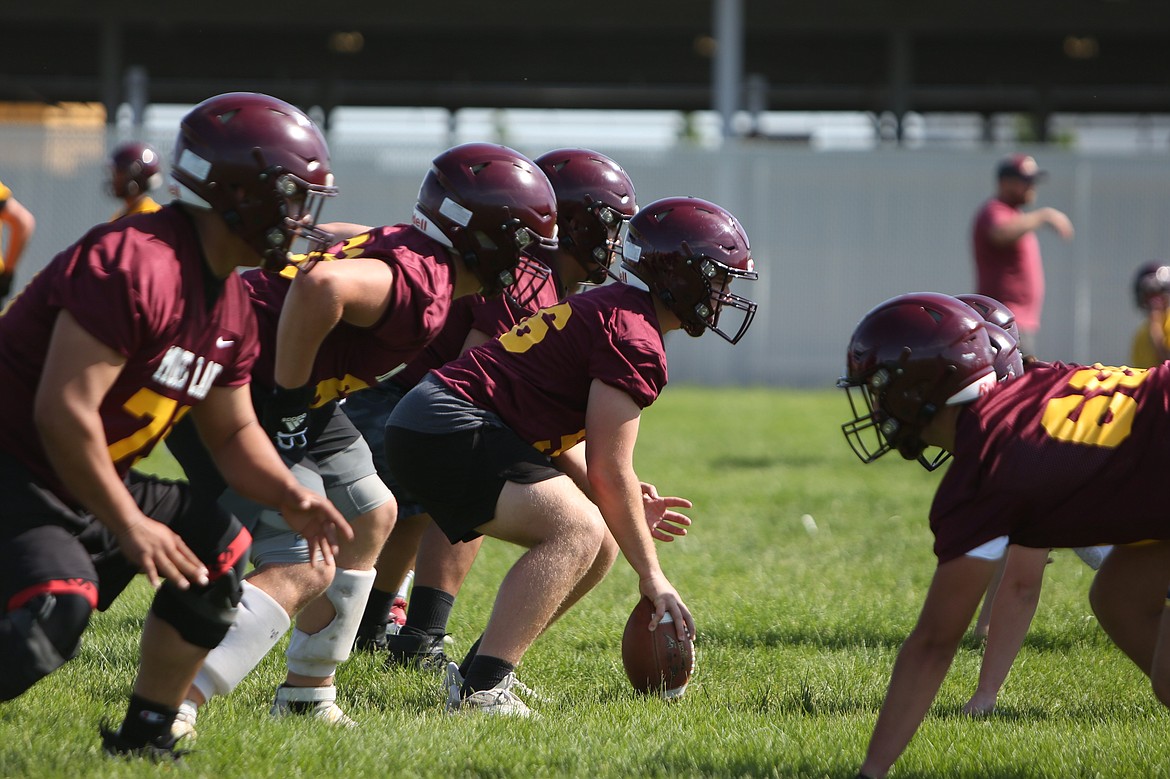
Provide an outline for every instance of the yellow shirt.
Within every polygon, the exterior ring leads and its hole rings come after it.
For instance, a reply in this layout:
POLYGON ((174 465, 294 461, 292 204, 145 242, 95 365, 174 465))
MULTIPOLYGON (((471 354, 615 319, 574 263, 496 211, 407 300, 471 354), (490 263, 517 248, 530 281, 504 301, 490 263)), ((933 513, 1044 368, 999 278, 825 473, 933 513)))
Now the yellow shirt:
MULTIPOLYGON (((10 188, 0 182, 0 211, 12 195, 10 188)), ((2 248, 0 248, 0 273, 4 271, 5 265, 2 252, 2 248)), ((3 243, 3 223, 0 221, 0 247, 2 247, 3 243)))
MULTIPOLYGON (((1130 367, 1141 368, 1148 368, 1160 363, 1149 335, 1150 328, 1148 323, 1144 322, 1135 333, 1132 344, 1130 367)), ((1164 348, 1170 351, 1170 308, 1164 316, 1162 331, 1164 348)))
POLYGON ((113 216, 110 220, 111 222, 132 215, 155 212, 161 209, 161 205, 148 196, 145 196, 132 207, 128 209, 124 208, 113 216))

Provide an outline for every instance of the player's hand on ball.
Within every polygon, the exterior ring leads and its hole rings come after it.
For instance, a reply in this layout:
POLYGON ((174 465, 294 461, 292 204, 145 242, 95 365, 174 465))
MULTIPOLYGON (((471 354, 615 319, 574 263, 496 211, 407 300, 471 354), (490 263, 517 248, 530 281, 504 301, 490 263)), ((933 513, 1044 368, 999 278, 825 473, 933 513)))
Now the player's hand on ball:
POLYGON ((659 627, 660 623, 664 623, 668 626, 673 625, 678 640, 687 640, 695 636, 695 626, 691 613, 674 588, 665 577, 659 574, 641 580, 639 590, 653 603, 654 611, 647 626, 647 630, 654 631, 659 627), (671 615, 669 621, 664 619, 667 614, 671 615))
POLYGON ((655 608, 650 600, 642 596, 626 622, 622 640, 622 661, 627 676, 636 692, 655 694, 668 700, 680 698, 685 692, 689 681, 695 670, 693 642, 688 639, 678 639, 672 630, 667 630, 668 622, 659 623, 662 629, 647 632, 646 627, 655 608))

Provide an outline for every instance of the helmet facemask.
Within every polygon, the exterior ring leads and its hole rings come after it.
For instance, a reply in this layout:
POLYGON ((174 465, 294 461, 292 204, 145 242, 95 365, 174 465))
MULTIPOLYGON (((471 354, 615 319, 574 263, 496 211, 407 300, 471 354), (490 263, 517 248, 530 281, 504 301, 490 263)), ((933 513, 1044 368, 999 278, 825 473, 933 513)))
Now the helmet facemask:
POLYGON ((622 251, 622 231, 630 217, 586 194, 584 207, 578 206, 577 213, 569 222, 569 229, 561 236, 560 247, 562 251, 567 251, 586 272, 582 284, 601 285, 609 277, 621 279, 613 268, 615 261, 622 251))
POLYGON ((547 239, 527 227, 517 218, 510 218, 497 232, 511 242, 514 248, 510 253, 508 249, 498 247, 489 235, 481 230, 463 231, 464 243, 473 243, 471 250, 463 253, 464 262, 482 283, 481 294, 487 298, 506 293, 517 306, 526 309, 534 302, 551 275, 551 270, 536 256, 538 252, 553 252, 558 244, 555 236, 547 239), (509 265, 506 258, 511 254, 516 260, 509 265))
MULTIPOLYGON (((758 280, 758 273, 753 270, 742 270, 729 266, 707 257, 701 257, 694 260, 699 272, 705 278, 708 291, 707 303, 700 301, 694 308, 695 315, 703 322, 705 326, 732 344, 738 343, 746 333, 755 316, 757 305, 754 301, 732 293, 728 290, 732 279, 758 280), (743 313, 737 328, 722 329, 719 324, 725 308, 730 308, 743 313), (728 335, 733 329, 735 334, 728 335)), ((687 333, 698 335, 688 329, 687 333)))
POLYGON ((708 328, 732 344, 738 343, 746 333, 756 313, 757 304, 753 301, 730 292, 727 288, 733 279, 757 280, 759 274, 753 270, 740 270, 703 255, 693 254, 685 241, 681 246, 683 253, 689 256, 679 264, 678 260, 656 263, 650 269, 641 261, 641 247, 636 243, 627 241, 623 245, 623 268, 643 281, 681 321, 683 330, 692 337, 700 337, 708 328), (721 327, 719 323, 726 307, 743 313, 737 328, 721 327))
POLYGON ((923 418, 921 427, 914 429, 890 415, 883 407, 885 393, 891 381, 891 369, 882 366, 860 382, 842 377, 836 386, 846 390, 853 416, 852 420, 842 425, 842 430, 851 448, 863 463, 868 464, 896 449, 907 459, 918 459, 927 446, 918 436, 921 429, 928 423, 938 409, 932 405, 924 405, 921 414, 923 418))
POLYGON ((290 255, 295 254, 305 255, 305 259, 297 265, 300 273, 308 273, 320 259, 323 253, 335 240, 335 236, 317 226, 326 199, 337 194, 336 188, 313 185, 294 175, 275 168, 264 174, 276 176, 275 190, 281 215, 279 223, 265 233, 264 240, 267 245, 262 254, 264 258, 263 268, 268 272, 278 273, 291 262, 290 255))

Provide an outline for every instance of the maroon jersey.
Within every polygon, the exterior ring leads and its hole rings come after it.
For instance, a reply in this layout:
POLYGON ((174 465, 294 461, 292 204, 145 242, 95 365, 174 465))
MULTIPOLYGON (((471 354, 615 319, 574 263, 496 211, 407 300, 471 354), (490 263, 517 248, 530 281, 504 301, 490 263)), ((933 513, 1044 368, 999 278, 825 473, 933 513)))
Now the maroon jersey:
MULTIPOLYGON (((386 380, 399 371, 440 332, 450 307, 455 275, 448 255, 440 244, 409 225, 379 227, 353 237, 329 249, 322 261, 342 261, 353 258, 375 258, 387 263, 395 273, 384 317, 367 329, 339 322, 320 345, 310 380, 317 387, 315 407, 386 380)), ((277 328, 282 307, 297 269, 291 266, 278 276, 257 269, 244 274, 260 326, 261 353, 253 376, 258 387, 273 388, 277 328)))
POLYGON ((667 367, 662 336, 652 298, 645 290, 618 283, 577 294, 526 319, 498 338, 471 350, 435 372, 441 382, 476 405, 494 412, 522 438, 551 457, 564 451, 586 438, 585 415, 592 380, 597 379, 629 394, 639 407, 646 407, 656 399, 667 381, 667 367))
POLYGON ((50 467, 33 420, 33 406, 54 324, 59 313, 65 310, 89 333, 127 360, 100 409, 111 458, 120 474, 152 449, 188 409, 206 396, 211 387, 246 385, 258 351, 255 321, 242 280, 234 272, 221 282, 210 275, 192 221, 179 207, 168 206, 155 213, 134 216, 93 228, 80 241, 54 257, 0 316, 0 384, 4 389, 4 410, 0 420, 0 447, 21 460, 60 496, 72 502, 50 467))
POLYGON ((976 291, 1004 303, 1013 313, 1020 329, 1033 331, 1039 328, 1045 282, 1038 239, 1034 231, 1027 232, 1016 241, 1006 245, 995 244, 989 236, 993 228, 1020 215, 1021 210, 997 198, 987 200, 976 215, 972 228, 972 244, 976 268, 976 291))
MULTIPOLYGON (((477 330, 493 338, 506 332, 533 312, 522 309, 504 294, 489 299, 479 295, 468 295, 453 301, 441 331, 404 369, 390 380, 406 389, 413 387, 427 372, 459 357, 470 331, 477 330)), ((559 298, 555 281, 551 279, 540 288, 532 305, 534 311, 549 306, 555 305, 559 298)))
POLYGON ((969 405, 959 416, 953 463, 940 484, 931 509, 931 526, 935 536, 935 551, 941 564, 997 537, 1008 536, 1011 542, 1031 547, 1075 547, 1170 538, 1170 520, 1165 503, 1165 474, 1170 472, 1170 363, 1146 370, 1042 363, 969 405))

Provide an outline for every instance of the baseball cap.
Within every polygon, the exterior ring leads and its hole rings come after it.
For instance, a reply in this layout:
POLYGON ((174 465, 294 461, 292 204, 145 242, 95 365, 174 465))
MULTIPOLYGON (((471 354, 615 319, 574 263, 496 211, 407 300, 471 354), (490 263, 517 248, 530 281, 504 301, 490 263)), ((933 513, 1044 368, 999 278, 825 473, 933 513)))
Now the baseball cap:
POLYGON ((1021 154, 1013 154, 1001 160, 997 168, 997 178, 1013 177, 1031 182, 1044 180, 1047 176, 1047 171, 1041 170, 1032 156, 1021 154))

